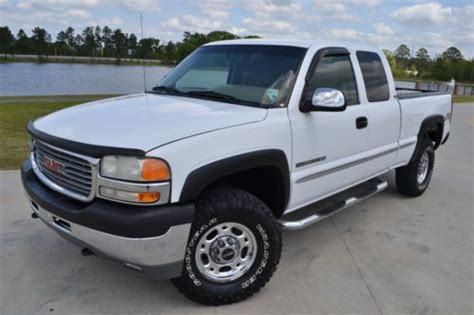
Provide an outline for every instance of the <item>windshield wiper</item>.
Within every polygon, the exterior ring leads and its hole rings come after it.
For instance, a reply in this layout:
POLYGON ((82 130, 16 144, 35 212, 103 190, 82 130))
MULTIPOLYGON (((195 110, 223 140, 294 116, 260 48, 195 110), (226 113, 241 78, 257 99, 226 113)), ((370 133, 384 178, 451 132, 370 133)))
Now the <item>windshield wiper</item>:
POLYGON ((195 90, 193 91, 189 91, 185 93, 189 95, 200 96, 213 99, 231 103, 239 103, 237 104, 256 106, 260 107, 259 103, 247 101, 236 98, 233 96, 213 91, 209 90, 195 90))
POLYGON ((182 94, 184 93, 175 88, 167 86, 162 85, 160 86, 156 86, 152 88, 152 91, 155 92, 163 92, 167 94, 173 95, 177 95, 182 94))

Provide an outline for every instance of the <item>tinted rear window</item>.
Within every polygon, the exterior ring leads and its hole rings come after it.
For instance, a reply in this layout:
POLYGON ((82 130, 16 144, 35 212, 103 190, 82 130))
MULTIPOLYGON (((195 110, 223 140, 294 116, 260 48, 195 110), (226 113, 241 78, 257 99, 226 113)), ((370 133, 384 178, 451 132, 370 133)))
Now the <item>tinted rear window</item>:
POLYGON ((358 61, 360 65, 365 85, 367 96, 369 102, 376 102, 385 101, 389 99, 389 90, 387 78, 381 59, 378 54, 372 52, 358 51, 357 54, 358 61))

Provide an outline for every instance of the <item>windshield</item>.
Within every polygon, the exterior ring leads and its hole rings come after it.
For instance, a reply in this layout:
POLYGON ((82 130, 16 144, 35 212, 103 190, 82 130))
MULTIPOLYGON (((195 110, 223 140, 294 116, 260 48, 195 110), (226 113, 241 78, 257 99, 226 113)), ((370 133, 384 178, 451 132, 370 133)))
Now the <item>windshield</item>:
POLYGON ((177 66, 169 75, 164 78, 159 87, 154 88, 155 92, 219 100, 231 103, 264 107, 285 106, 296 76, 298 68, 305 53, 306 49, 297 47, 261 45, 223 45, 221 46, 205 46, 198 49, 177 66))

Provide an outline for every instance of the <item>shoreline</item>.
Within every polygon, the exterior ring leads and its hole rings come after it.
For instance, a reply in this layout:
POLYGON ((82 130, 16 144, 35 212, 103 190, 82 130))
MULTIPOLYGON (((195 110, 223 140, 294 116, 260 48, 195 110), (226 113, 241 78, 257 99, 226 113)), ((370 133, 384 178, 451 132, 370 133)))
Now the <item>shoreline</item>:
POLYGON ((167 63, 157 59, 147 59, 125 58, 121 58, 118 65, 116 58, 110 57, 93 57, 95 58, 79 56, 51 56, 39 58, 37 55, 18 55, 12 56, 10 55, 6 57, 3 54, 0 58, 0 64, 17 63, 53 64, 78 64, 101 65, 128 66, 152 66, 173 67, 175 63, 167 63))

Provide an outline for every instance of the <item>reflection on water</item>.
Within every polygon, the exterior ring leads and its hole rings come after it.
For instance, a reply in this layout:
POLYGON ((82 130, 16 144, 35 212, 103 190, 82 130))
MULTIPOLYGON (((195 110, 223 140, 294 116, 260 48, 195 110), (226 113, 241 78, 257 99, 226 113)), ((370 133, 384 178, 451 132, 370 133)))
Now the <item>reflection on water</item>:
MULTIPOLYGON (((143 68, 139 66, 90 65, 88 64, 46 64, 24 63, 4 63, 0 65, 0 96, 29 95, 57 95, 80 94, 127 94, 140 92, 144 92, 143 68)), ((157 84, 164 75, 170 71, 170 67, 148 66, 145 69, 147 77, 147 88, 150 89, 157 84)))

